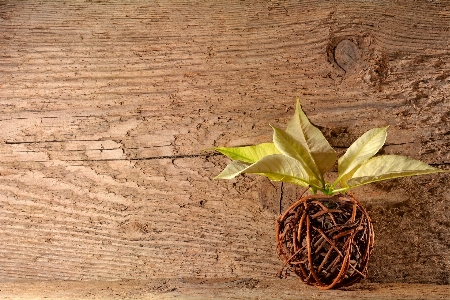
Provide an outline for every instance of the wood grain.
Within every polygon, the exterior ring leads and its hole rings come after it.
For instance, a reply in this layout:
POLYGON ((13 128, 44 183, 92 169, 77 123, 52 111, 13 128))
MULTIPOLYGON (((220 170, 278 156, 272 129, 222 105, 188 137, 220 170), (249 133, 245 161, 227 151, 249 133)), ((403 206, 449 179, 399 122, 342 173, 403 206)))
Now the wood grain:
MULTIPOLYGON (((271 140, 269 123, 283 127, 292 114, 295 97, 299 96, 307 114, 341 153, 361 134, 372 127, 390 125, 385 153, 397 153, 421 159, 440 168, 450 169, 450 5, 443 1, 324 2, 320 1, 209 1, 202 3, 183 1, 42 1, 0 1, 0 237, 0 280, 102 280, 193 277, 204 278, 265 278, 274 275, 280 266, 274 247, 274 223, 281 198, 285 204, 296 191, 286 186, 272 185, 259 178, 248 176, 229 182, 211 180, 229 161, 202 149, 221 145, 232 146, 258 143, 271 140)), ((376 248, 370 268, 369 281, 450 284, 449 175, 438 174, 377 184, 355 191, 376 221, 376 248)))
POLYGON ((172 279, 103 281, 20 281, 0 283, 0 288, 2 292, 2 299, 18 299, 22 300, 35 299, 55 299, 59 300, 92 299, 131 299, 135 300, 144 299, 191 299, 195 300, 218 299, 282 299, 341 300, 355 299, 370 300, 388 300, 392 299, 405 300, 419 300, 423 299, 434 300, 446 299, 449 291, 448 285, 402 284, 358 284, 345 290, 322 291, 303 284, 299 285, 299 281, 293 278, 282 280, 275 278, 256 279, 252 278, 186 279, 172 279))

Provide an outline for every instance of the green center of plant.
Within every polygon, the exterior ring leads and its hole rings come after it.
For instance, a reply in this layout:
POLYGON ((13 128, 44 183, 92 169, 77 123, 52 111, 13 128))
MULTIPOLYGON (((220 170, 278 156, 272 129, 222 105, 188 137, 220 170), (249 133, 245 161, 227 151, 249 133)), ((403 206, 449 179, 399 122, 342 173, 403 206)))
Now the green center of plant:
POLYGON ((334 190, 333 186, 328 183, 325 183, 325 185, 323 189, 324 190, 322 190, 325 195, 330 195, 330 196, 334 194, 334 190))

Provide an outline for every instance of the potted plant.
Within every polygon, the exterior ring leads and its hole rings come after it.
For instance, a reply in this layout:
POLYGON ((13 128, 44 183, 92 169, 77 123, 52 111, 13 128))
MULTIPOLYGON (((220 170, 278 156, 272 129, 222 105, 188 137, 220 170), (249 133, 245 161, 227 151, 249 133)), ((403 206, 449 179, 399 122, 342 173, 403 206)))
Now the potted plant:
POLYGON ((420 161, 397 155, 383 155, 375 156, 386 140, 388 126, 369 130, 356 140, 338 160, 336 152, 330 145, 319 129, 312 125, 303 111, 297 98, 295 113, 285 130, 273 126, 273 142, 241 147, 218 147, 212 148, 233 160, 216 178, 221 179, 231 179, 243 173, 267 176, 270 180, 292 183, 305 188, 300 199, 294 203, 277 219, 276 228, 277 253, 285 261, 278 275, 281 277, 291 271, 298 275, 303 282, 323 289, 337 288, 351 285, 366 277, 369 258, 374 245, 374 233, 371 220, 366 210, 348 190, 368 183, 400 177, 445 172, 420 161), (330 183, 325 181, 324 174, 334 166, 338 161, 338 172, 336 180, 330 183), (312 195, 303 196, 308 189, 312 195))

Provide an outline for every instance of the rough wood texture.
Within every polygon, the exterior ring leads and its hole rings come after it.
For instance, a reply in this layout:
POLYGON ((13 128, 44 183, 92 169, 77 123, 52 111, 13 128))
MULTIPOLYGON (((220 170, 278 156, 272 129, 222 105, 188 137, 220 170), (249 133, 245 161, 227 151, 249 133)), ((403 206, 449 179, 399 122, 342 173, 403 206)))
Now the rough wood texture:
MULTIPOLYGON (((223 157, 200 151, 211 146, 252 144, 271 140, 270 123, 283 127, 292 114, 296 95, 301 97, 304 111, 342 153, 366 129, 391 124, 384 153, 398 153, 417 158, 444 169, 450 167, 450 5, 444 1, 336 1, 214 1, 195 3, 188 1, 39 1, 0 1, 0 237, 0 280, 92 280, 166 278, 266 278, 275 275, 281 264, 275 254, 274 221, 280 209, 295 199, 296 189, 249 176, 231 182, 211 180, 228 163, 223 157)), ((450 176, 439 174, 375 184, 355 191, 375 222, 375 250, 369 268, 369 282, 450 284, 450 176)))
POLYGON ((300 299, 323 300, 348 300, 352 299, 371 300, 421 300, 425 299, 434 300, 444 300, 448 298, 449 290, 448 286, 443 285, 405 284, 359 284, 344 290, 321 291, 316 288, 302 284, 294 279, 281 281, 275 278, 256 279, 252 278, 245 278, 197 279, 192 278, 188 279, 157 279, 141 281, 131 280, 90 282, 78 281, 74 282, 62 281, 25 281, 0 283, 0 287, 2 299, 26 300, 31 299, 53 299, 57 300, 96 299, 180 299, 195 300, 218 299, 236 300, 249 299, 274 299, 295 300, 300 299))

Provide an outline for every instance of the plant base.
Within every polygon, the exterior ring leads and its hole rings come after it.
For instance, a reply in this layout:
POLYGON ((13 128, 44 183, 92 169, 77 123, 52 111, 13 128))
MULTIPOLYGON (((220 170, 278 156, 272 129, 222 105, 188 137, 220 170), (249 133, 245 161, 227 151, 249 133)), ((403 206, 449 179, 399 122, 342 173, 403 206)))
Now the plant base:
POLYGON ((322 289, 328 289, 349 286, 366 277, 369 258, 374 242, 374 235, 372 223, 365 209, 354 196, 348 193, 331 196, 321 195, 314 195, 303 197, 289 207, 285 213, 278 218, 276 232, 278 254, 285 262, 278 274, 280 277, 288 275, 290 271, 295 273, 304 282, 322 289))

